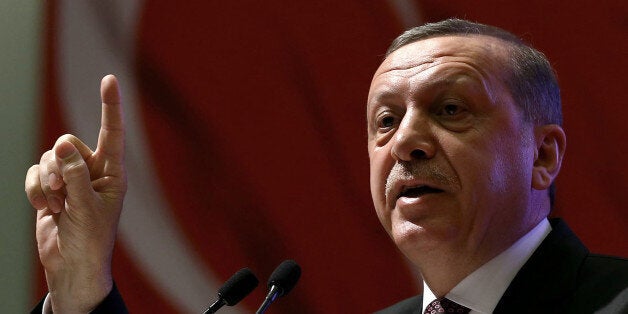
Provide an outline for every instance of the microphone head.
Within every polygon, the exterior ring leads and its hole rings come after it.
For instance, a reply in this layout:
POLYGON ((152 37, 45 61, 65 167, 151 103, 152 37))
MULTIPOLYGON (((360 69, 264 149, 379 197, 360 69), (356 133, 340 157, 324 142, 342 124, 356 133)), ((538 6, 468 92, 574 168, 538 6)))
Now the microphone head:
POLYGON ((291 291, 296 284, 300 277, 301 273, 301 269, 299 265, 293 260, 285 260, 274 270, 270 277, 268 281, 268 287, 276 286, 280 288, 279 290, 278 297, 286 295, 291 291))
POLYGON ((236 304, 256 288, 259 282, 258 280, 249 268, 243 268, 237 272, 223 284, 223 285, 218 291, 218 296, 225 301, 227 305, 232 306, 236 304))

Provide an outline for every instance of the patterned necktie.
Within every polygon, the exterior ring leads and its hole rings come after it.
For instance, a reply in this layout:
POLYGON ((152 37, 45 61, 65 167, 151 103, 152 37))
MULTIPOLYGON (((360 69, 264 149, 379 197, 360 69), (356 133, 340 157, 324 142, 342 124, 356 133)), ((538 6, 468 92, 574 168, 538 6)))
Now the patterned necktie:
POLYGON ((463 314, 468 314, 470 311, 470 309, 463 306, 445 298, 437 299, 431 302, 425 309, 424 314, 450 313, 463 314))

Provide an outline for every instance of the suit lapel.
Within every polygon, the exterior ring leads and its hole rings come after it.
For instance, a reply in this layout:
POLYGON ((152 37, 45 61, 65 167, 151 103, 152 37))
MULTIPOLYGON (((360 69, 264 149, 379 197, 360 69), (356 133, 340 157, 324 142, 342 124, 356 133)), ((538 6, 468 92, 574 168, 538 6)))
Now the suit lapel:
POLYGON ((573 294, 576 284, 577 273, 584 259, 588 255, 588 251, 575 235, 562 220, 553 218, 550 222, 552 226, 552 230, 515 277, 500 300, 494 312, 499 313, 525 312, 534 308, 550 309, 554 306, 561 306, 563 298, 573 294))

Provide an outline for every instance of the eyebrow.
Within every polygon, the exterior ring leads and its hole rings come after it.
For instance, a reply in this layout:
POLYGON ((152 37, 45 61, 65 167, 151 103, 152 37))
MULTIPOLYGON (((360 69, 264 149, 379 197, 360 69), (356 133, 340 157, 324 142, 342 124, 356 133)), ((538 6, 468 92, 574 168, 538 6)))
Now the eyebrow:
POLYGON ((400 97, 398 93, 393 92, 390 88, 387 88, 382 91, 377 91, 373 94, 376 96, 370 98, 369 104, 373 101, 380 102, 393 99, 397 99, 400 97))
MULTIPOLYGON (((432 89, 447 87, 456 85, 459 79, 465 78, 474 83, 483 86, 482 80, 474 75, 470 75, 466 73, 456 73, 452 75, 443 76, 439 76, 429 80, 421 82, 422 88, 420 89, 430 90, 434 90, 432 89)), ((386 87, 381 88, 381 90, 377 90, 372 94, 375 95, 369 99, 371 100, 380 102, 392 99, 396 99, 400 97, 398 93, 394 92, 394 88, 386 87)))
MULTIPOLYGON (((481 73, 472 73, 457 71, 452 72, 434 76, 427 80, 422 81, 418 84, 422 85, 419 90, 419 94, 435 92, 434 90, 450 88, 459 84, 463 88, 469 87, 474 88, 478 87, 494 102, 494 95, 490 87, 484 81, 481 73), (466 83, 459 83, 459 79, 464 79, 466 83)), ((367 107, 368 117, 372 113, 374 109, 379 107, 378 105, 396 101, 405 97, 395 92, 395 88, 383 83, 381 87, 373 92, 373 96, 368 99, 367 107)), ((416 94, 416 90, 413 90, 411 98, 422 97, 416 94)))

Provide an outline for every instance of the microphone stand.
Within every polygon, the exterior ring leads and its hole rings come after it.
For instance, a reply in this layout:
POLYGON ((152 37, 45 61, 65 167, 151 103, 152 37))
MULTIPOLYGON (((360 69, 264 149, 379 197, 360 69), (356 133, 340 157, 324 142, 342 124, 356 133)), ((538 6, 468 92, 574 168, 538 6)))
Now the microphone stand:
POLYGON ((280 294, 281 289, 280 287, 276 285, 272 285, 272 286, 264 301, 256 312, 255 314, 262 314, 265 312, 272 302, 274 302, 281 293, 280 294))
POLYGON ((219 309, 226 304, 226 301, 222 298, 220 298, 217 300, 212 304, 209 307, 203 314, 211 314, 217 312, 218 310, 219 309))

